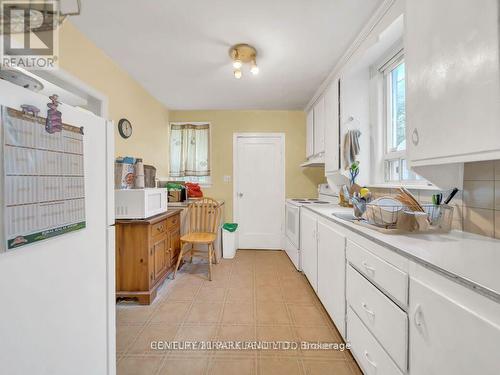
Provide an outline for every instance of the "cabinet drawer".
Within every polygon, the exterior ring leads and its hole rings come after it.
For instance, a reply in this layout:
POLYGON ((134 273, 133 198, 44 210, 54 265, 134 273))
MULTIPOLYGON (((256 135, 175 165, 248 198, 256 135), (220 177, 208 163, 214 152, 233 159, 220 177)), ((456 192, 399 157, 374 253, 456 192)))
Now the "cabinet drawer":
POLYGON ((407 357, 408 319, 407 314, 383 294, 357 271, 350 265, 347 271, 347 301, 349 306, 354 310, 365 325, 373 334, 401 369, 407 369, 407 357))
POLYGON ((351 345, 351 350, 358 363, 362 369, 365 375, 401 375, 403 374, 367 329, 353 310, 348 307, 347 316, 347 326, 348 340, 351 345))
POLYGON ((169 229, 176 226, 177 225, 179 225, 180 215, 175 215, 173 216, 168 218, 167 221, 167 228, 169 228, 169 229))
POLYGON ((347 246, 347 258, 350 263, 370 280, 377 284, 380 288, 404 307, 408 307, 408 274, 395 267, 384 260, 358 245, 352 241, 348 241, 347 246))
POLYGON ((159 235, 163 234, 166 232, 167 228, 167 220, 164 220, 152 225, 151 226, 151 234, 153 237, 159 235))

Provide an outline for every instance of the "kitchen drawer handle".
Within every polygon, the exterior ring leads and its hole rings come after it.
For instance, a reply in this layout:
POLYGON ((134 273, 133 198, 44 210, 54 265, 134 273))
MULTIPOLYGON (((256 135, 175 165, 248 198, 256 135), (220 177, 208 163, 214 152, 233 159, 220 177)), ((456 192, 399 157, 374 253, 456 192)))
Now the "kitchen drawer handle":
POLYGON ((362 264, 365 269, 371 272, 375 272, 375 268, 371 266, 370 266, 364 261, 363 260, 362 264))
POLYGON ((422 321, 420 320, 421 310, 421 306, 419 305, 417 305, 415 309, 414 316, 414 322, 417 328, 421 328, 422 326, 422 321))
POLYGON ((369 314, 374 317, 375 317, 375 312, 369 309, 366 303, 363 302, 362 304, 362 308, 369 314))
POLYGON ((368 352, 365 349, 364 354, 364 355, 369 364, 375 368, 377 368, 377 363, 373 361, 370 357, 368 352))

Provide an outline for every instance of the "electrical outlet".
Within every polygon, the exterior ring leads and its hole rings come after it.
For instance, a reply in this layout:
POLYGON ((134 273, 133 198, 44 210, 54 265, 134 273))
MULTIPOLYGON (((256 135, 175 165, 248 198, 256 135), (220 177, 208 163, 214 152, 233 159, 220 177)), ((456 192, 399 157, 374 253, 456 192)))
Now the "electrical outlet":
POLYGON ((226 183, 230 183, 231 181, 231 175, 224 175, 224 182, 226 183))

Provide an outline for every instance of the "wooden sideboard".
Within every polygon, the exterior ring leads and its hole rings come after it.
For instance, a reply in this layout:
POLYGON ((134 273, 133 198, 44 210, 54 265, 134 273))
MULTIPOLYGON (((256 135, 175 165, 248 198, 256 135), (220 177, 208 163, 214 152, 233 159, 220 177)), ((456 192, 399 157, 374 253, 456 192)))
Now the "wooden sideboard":
POLYGON ((149 304, 155 299, 157 289, 172 271, 175 266, 180 250, 180 209, 170 209, 166 213, 142 220, 116 220, 116 298, 134 298, 141 304, 149 304))

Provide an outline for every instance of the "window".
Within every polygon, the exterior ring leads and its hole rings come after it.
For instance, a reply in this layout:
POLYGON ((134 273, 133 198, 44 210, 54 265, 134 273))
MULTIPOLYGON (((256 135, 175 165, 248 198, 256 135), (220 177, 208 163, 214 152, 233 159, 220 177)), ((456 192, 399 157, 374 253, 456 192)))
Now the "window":
POLYGON ((405 66, 402 51, 387 62, 380 70, 384 78, 385 113, 384 120, 385 127, 384 166, 385 182, 404 182, 422 180, 422 178, 410 170, 407 165, 406 156, 406 113, 405 80, 405 66))
POLYGON ((171 180, 177 181, 196 182, 208 186, 211 182, 210 153, 210 123, 197 123, 170 123, 170 169, 169 176, 171 180))

